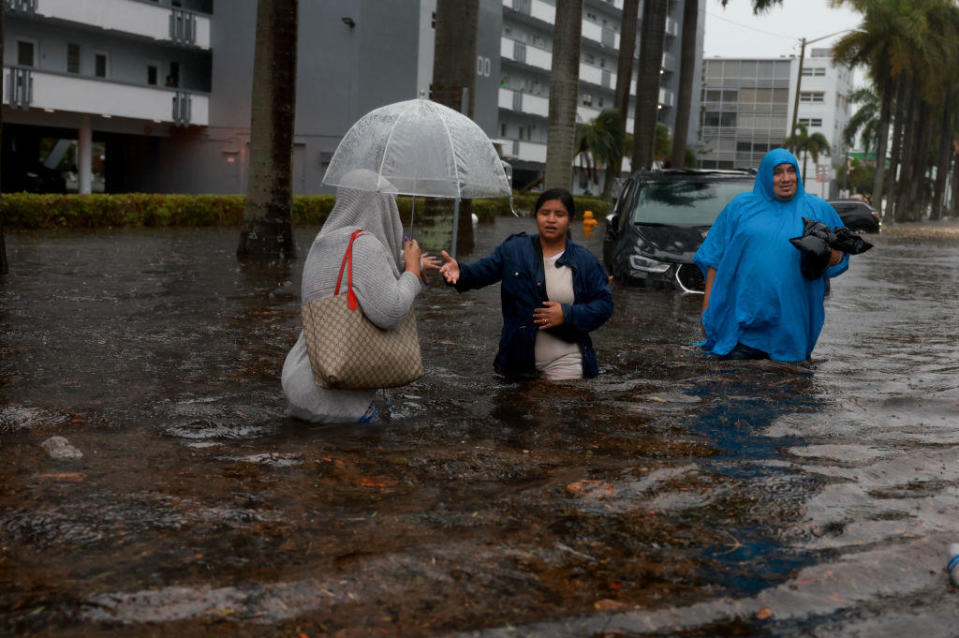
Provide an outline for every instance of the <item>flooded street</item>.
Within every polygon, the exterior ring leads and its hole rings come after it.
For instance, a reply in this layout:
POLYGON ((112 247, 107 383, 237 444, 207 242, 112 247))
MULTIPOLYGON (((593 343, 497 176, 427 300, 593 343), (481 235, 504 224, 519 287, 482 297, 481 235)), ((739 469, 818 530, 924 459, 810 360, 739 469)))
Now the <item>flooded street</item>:
MULTIPOLYGON (((717 362, 696 349, 700 297, 614 284, 615 314, 593 337, 602 372, 597 380, 565 384, 507 383, 491 371, 501 324, 498 286, 460 295, 434 280, 416 305, 426 375, 418 383, 391 391, 392 417, 374 425, 317 426, 287 418, 279 381, 283 358, 298 334, 300 269, 316 228, 296 228, 300 259, 288 267, 239 265, 235 257, 238 229, 124 229, 86 233, 6 233, 11 271, 0 282, 0 634, 70 637, 120 634, 132 636, 708 636, 957 635, 959 591, 948 584, 946 548, 959 534, 959 226, 924 234, 916 227, 888 228, 833 286, 823 332, 811 363, 717 362)), ((477 228, 475 260, 513 232, 535 228, 532 219, 503 218, 477 228)), ((601 255, 602 223, 586 245, 601 255)))

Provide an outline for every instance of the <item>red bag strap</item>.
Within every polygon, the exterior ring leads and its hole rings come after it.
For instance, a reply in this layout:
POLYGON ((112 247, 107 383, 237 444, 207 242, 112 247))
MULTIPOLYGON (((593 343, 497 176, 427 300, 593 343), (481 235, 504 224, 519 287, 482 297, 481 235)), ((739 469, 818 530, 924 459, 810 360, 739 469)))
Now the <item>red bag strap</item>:
POLYGON ((352 284, 352 247, 355 239, 363 235, 363 230, 357 230, 352 233, 348 246, 343 258, 339 272, 334 296, 338 296, 344 269, 349 264, 348 277, 348 305, 351 310, 357 310, 357 301, 352 284))

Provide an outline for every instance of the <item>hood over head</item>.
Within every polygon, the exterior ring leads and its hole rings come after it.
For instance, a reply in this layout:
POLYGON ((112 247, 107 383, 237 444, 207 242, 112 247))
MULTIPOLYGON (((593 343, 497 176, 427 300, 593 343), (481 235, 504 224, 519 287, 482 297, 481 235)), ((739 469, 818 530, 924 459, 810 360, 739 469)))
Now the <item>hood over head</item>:
POLYGON ((776 166, 787 163, 794 166, 797 177, 797 190, 791 200, 800 199, 805 192, 797 158, 785 148, 777 148, 768 152, 764 157, 758 169, 753 191, 767 201, 778 201, 773 190, 773 173, 776 166))
POLYGON ((394 255, 398 268, 402 272, 404 265, 402 256, 403 248, 403 227, 394 195, 381 192, 358 190, 349 187, 350 184, 362 185, 375 184, 382 190, 393 190, 392 185, 385 179, 366 169, 355 169, 346 175, 336 193, 336 201, 317 238, 343 228, 357 227, 373 235, 394 255))

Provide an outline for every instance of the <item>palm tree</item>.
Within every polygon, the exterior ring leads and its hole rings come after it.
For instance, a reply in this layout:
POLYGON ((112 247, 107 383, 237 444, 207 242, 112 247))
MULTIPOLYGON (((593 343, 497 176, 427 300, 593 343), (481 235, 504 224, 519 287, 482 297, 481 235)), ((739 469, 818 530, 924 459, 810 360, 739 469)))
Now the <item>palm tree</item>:
POLYGON ((849 102, 860 105, 850 118, 842 133, 845 145, 851 148, 855 147, 857 136, 861 136, 862 143, 864 151, 868 153, 878 142, 878 117, 881 106, 881 101, 874 89, 869 87, 862 87, 853 91, 849 96, 849 102))
POLYGON ((549 120, 547 138, 547 152, 545 172, 545 187, 550 188, 560 187, 570 189, 572 180, 573 149, 575 132, 576 107, 578 94, 579 68, 582 22, 582 0, 557 0, 549 91, 549 120))
POLYGON ((809 135, 806 124, 797 124, 798 133, 793 137, 787 138, 784 142, 784 146, 791 146, 795 148, 797 154, 802 153, 803 158, 802 177, 804 186, 807 175, 806 171, 808 158, 811 156, 815 164, 818 163, 820 154, 829 156, 831 151, 827 138, 823 134, 818 132, 809 135))
POLYGON ((623 153, 624 132, 618 112, 614 109, 604 109, 596 118, 577 127, 577 132, 574 157, 580 159, 583 168, 591 182, 596 182, 598 169, 603 166, 608 174, 615 171, 621 164, 623 153))
POLYGON ((699 12, 699 0, 685 0, 684 5, 679 90, 677 101, 677 108, 673 139, 671 165, 675 168, 682 168, 685 164, 686 148, 692 98, 695 82, 694 78, 696 57, 697 27, 699 12))
POLYGON ((250 169, 248 189, 244 212, 244 223, 237 252, 238 257, 292 258, 295 254, 292 232, 292 159, 295 113, 298 0, 259 0, 257 6, 257 20, 251 105, 250 169))
POLYGON ((881 100, 873 195, 875 207, 881 212, 884 186, 886 155, 895 82, 912 64, 916 49, 925 46, 919 39, 921 25, 915 5, 924 4, 926 0, 915 2, 911 0, 831 0, 831 5, 836 7, 848 4, 863 14, 863 21, 858 29, 842 37, 833 47, 833 60, 851 67, 860 66, 868 67, 875 86, 879 88, 881 100))
POLYGON ((668 5, 667 0, 644 0, 639 65, 637 79, 637 94, 634 121, 634 143, 632 161, 632 169, 637 170, 650 168, 653 162, 656 124, 658 114, 661 66, 665 36, 665 24, 668 5))

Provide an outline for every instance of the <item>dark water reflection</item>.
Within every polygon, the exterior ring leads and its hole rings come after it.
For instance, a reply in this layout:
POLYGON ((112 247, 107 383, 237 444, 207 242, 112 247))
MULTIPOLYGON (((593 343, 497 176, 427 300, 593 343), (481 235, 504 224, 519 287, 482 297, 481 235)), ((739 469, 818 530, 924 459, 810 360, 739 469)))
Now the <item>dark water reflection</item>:
MULTIPOLYGON (((498 288, 459 295, 434 282, 416 305, 427 373, 421 381, 392 392, 393 416, 374 426, 312 426, 286 417, 278 379, 283 357, 297 335, 300 263, 239 265, 234 258, 237 231, 201 229, 7 235, 12 272, 0 281, 0 628, 8 633, 79 636, 115 630, 156 635, 522 635, 854 635, 922 630, 929 635, 953 635, 958 612, 944 573, 945 545, 959 539, 955 516, 959 486, 959 267, 959 240, 953 235, 921 242, 887 233, 834 284, 822 337, 812 363, 716 362, 697 352, 699 298, 615 285, 615 317, 595 335, 602 375, 595 381, 560 385, 505 382, 490 369, 500 327, 498 288), (84 457, 56 459, 40 445, 54 436, 64 436, 84 457)), ((507 218, 477 229, 477 253, 485 253, 508 234, 532 226, 528 219, 507 218)), ((305 255, 316 229, 297 229, 299 255, 305 255)), ((587 244, 599 254, 598 232, 587 244)))

